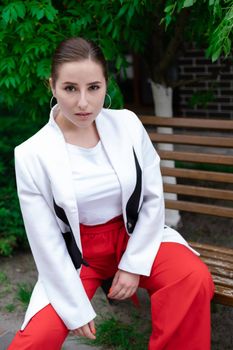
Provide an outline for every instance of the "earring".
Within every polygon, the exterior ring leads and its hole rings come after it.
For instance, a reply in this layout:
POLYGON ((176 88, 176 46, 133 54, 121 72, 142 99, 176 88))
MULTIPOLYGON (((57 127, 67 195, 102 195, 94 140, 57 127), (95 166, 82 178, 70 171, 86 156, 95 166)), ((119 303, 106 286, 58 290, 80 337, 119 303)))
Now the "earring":
POLYGON ((105 108, 109 109, 110 108, 112 103, 111 96, 108 94, 106 94, 106 98, 107 96, 109 100, 109 105, 106 107, 105 108))
POLYGON ((53 95, 50 100, 50 108, 51 110, 56 103, 55 104, 53 100, 55 99, 56 101, 56 99, 53 95))

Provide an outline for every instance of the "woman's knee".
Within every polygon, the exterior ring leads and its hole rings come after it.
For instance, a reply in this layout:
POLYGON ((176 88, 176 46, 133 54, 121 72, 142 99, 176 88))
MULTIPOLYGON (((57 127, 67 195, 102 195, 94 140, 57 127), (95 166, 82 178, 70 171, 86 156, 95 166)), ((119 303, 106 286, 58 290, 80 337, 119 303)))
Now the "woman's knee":
POLYGON ((213 297, 214 291, 214 285, 212 277, 210 272, 207 266, 200 260, 199 263, 194 266, 194 268, 192 272, 189 277, 190 283, 196 286, 198 286, 200 291, 205 292, 205 293, 210 299, 213 297))

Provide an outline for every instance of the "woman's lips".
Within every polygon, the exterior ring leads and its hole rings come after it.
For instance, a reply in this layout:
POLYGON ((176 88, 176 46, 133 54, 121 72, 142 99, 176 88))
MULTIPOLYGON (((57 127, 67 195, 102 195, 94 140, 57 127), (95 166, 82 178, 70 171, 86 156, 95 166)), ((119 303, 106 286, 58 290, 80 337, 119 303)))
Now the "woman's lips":
POLYGON ((92 114, 90 113, 75 113, 75 115, 82 119, 87 120, 85 119, 89 119, 87 118, 92 114))

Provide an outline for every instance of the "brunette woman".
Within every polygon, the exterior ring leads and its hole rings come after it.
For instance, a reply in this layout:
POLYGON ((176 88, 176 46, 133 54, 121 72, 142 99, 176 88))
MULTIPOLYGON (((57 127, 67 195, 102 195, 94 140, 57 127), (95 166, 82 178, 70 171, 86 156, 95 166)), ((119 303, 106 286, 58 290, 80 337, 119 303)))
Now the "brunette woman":
POLYGON ((95 339, 95 312, 90 302, 96 290, 103 282, 110 281, 109 298, 120 300, 132 297, 139 287, 147 289, 151 298, 152 332, 148 346, 149 350, 210 350, 210 303, 213 293, 213 283, 208 269, 177 231, 165 225, 162 181, 158 156, 144 128, 135 114, 128 110, 103 109, 107 93, 108 78, 105 59, 100 49, 94 43, 81 38, 71 38, 61 43, 54 54, 50 82, 52 93, 58 103, 51 109, 49 122, 36 134, 15 149, 15 159, 18 194, 27 234, 38 271, 38 277, 22 327, 11 343, 9 350, 59 350, 70 331, 79 336, 95 339))

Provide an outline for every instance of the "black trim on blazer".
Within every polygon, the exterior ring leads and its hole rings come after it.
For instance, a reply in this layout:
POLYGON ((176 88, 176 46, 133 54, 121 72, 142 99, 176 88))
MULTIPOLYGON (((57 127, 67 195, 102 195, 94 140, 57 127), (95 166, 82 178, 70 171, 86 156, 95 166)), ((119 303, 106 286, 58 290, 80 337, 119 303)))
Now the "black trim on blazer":
POLYGON ((135 161, 136 173, 137 180, 136 178, 136 184, 134 190, 127 203, 126 208, 127 224, 127 228, 129 233, 132 233, 136 224, 138 218, 139 206, 140 199, 142 187, 142 171, 140 166, 135 152, 133 148, 134 157, 135 161))
POLYGON ((81 252, 78 247, 75 240, 72 230, 64 210, 63 208, 59 207, 53 199, 53 203, 55 212, 58 218, 62 221, 67 225, 69 226, 70 231, 62 233, 63 238, 64 238, 67 249, 73 263, 76 269, 80 268, 81 264, 88 266, 87 262, 83 260, 81 252))

